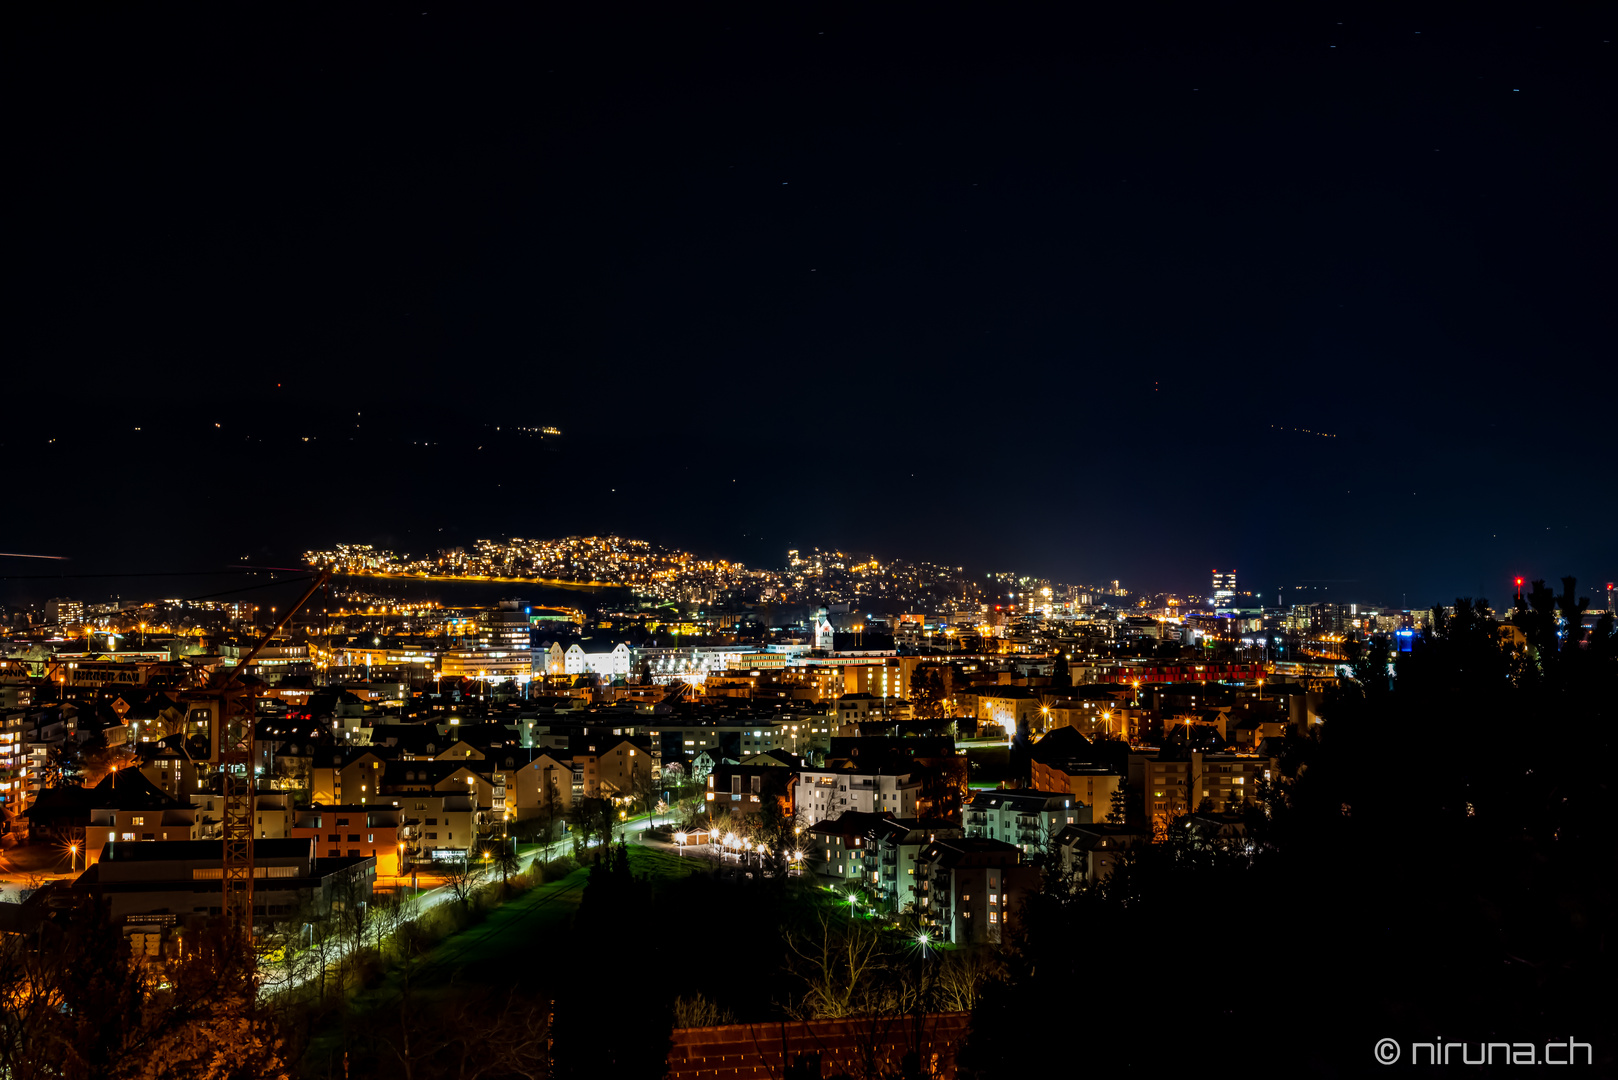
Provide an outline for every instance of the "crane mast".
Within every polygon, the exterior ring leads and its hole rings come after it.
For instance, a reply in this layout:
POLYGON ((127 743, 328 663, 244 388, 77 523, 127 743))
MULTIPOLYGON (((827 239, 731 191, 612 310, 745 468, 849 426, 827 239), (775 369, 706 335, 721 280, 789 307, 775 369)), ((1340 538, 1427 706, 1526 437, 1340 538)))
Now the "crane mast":
POLYGON ((234 667, 210 688, 186 692, 188 721, 201 711, 210 725, 210 761, 218 765, 223 806, 222 825, 223 852, 221 909, 226 926, 250 941, 253 927, 254 855, 254 745, 256 698, 254 690, 241 684, 240 676, 256 657, 330 578, 330 571, 320 571, 304 594, 234 667))

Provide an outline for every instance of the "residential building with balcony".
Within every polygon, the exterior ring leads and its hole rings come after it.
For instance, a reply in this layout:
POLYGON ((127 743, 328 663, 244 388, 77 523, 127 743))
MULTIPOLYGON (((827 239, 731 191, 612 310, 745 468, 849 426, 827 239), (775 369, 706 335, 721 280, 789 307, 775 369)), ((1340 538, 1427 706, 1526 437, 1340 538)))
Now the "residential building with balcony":
POLYGON ((803 828, 802 843, 805 862, 814 873, 868 890, 872 888, 871 874, 877 871, 876 853, 867 836, 885 815, 850 811, 835 818, 820 820, 803 828))
POLYGON ((549 814, 553 823, 572 810, 575 801, 572 757, 564 752, 547 750, 535 754, 532 759, 519 765, 512 771, 515 821, 544 817, 549 814))
POLYGON ((1107 878, 1129 849, 1150 842, 1151 834, 1149 826, 1100 822, 1068 825, 1057 834, 1054 845, 1059 855, 1063 869, 1088 884, 1097 884, 1107 878))
POLYGON ((1279 761, 1267 756, 1193 751, 1188 754, 1156 754, 1143 760, 1144 800, 1148 821, 1165 826, 1176 818, 1200 810, 1207 802, 1216 811, 1226 811, 1239 806, 1254 797, 1257 784, 1279 777, 1279 761))
POLYGON ((1038 855, 1049 851, 1056 835, 1067 825, 1089 823, 1092 819, 1092 807, 1081 803, 1067 791, 1012 790, 975 791, 963 811, 963 830, 967 838, 981 838, 1012 844, 1025 856, 1038 855))
POLYGON ((882 817, 870 826, 867 835, 866 854, 862 867, 865 877, 864 883, 878 907, 896 914, 912 910, 918 898, 920 853, 930 844, 939 839, 957 839, 961 837, 961 829, 924 823, 918 820, 882 817))
POLYGON ((983 838, 940 839, 929 844, 919 855, 917 870, 923 886, 916 905, 925 923, 948 942, 956 945, 1002 943, 1008 924, 1019 916, 1019 907, 1026 896, 1039 888, 1039 870, 1023 861, 1021 851, 1009 843, 983 838))
MULTIPOLYGON (((503 823, 496 829, 492 808, 480 807, 474 793, 419 791, 398 793, 389 797, 388 802, 397 804, 402 823, 410 825, 412 849, 424 863, 464 860, 469 849, 475 850, 479 844, 504 837, 503 823)), ((332 830, 327 828, 324 835, 330 835, 332 830)))
POLYGON ((910 703, 903 698, 867 692, 851 692, 841 696, 831 705, 840 733, 859 734, 874 724, 878 727, 889 727, 895 723, 910 720, 912 713, 910 703))
POLYGON ((841 769, 804 769, 799 774, 796 811, 806 825, 848 812, 885 813, 904 818, 915 817, 922 784, 910 772, 887 773, 880 770, 870 771, 852 767, 841 769))

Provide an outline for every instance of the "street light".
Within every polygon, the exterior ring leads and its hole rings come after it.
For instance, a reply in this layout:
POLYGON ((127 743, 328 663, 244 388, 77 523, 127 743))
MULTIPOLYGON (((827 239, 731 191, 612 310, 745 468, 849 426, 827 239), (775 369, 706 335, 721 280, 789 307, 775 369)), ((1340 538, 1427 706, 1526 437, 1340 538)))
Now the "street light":
POLYGON ((77 842, 70 844, 70 872, 76 872, 76 855, 78 846, 77 842))

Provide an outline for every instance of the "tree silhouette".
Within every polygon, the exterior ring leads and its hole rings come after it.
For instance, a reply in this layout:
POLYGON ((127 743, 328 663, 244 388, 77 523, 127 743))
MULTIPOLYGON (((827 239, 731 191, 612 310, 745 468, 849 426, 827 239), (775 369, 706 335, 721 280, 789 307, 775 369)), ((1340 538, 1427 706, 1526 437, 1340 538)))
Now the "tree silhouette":
POLYGON ((913 714, 917 719, 937 719, 943 715, 943 678, 938 668, 932 665, 920 665, 914 671, 910 680, 909 691, 913 714))
MULTIPOLYGON (((960 1062, 963 1077, 995 1076, 1016 1053, 1020 1032, 1058 1027, 1060 988, 1099 970, 1119 972, 1108 988, 1121 1001, 1147 1001, 1163 991, 1158 973, 1183 971, 1197 935, 1240 923, 1245 911, 1307 905, 1310 917, 1287 927, 1288 955, 1310 957, 1311 985, 1322 988, 1307 1026, 1283 1025, 1272 1033, 1273 1065, 1254 1064, 1250 1071, 1289 1075, 1320 1048, 1449 1029, 1522 1031, 1512 1038, 1555 1038, 1552 1028, 1603 1023, 1603 988, 1608 984, 1618 846, 1608 820, 1614 792, 1610 764, 1618 715, 1618 635, 1607 617, 1586 631, 1587 607, 1567 580, 1554 594, 1537 581, 1509 617, 1528 645, 1514 654, 1485 600, 1466 598, 1434 611, 1430 628, 1396 656, 1375 636, 1351 651, 1352 676, 1326 695, 1315 731, 1283 741, 1280 775, 1258 786, 1240 810, 1241 836, 1173 824, 1119 859, 1106 881, 1070 891, 1048 890, 1030 899, 1008 946, 1008 976, 984 989, 960 1062)), ((1146 1044, 1117 1040, 1095 1047, 1086 1064, 1094 1071, 1138 1069, 1187 1054, 1228 1005, 1211 999, 1196 1023, 1159 1025, 1146 1044)))

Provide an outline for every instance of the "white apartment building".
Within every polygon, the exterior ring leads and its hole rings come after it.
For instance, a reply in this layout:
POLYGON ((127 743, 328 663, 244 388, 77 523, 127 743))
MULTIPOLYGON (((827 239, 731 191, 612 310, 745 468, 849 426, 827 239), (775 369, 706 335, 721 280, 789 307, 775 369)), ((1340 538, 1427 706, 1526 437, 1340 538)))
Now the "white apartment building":
POLYGON ((806 825, 829 818, 835 818, 850 810, 873 813, 888 812, 899 818, 914 818, 921 785, 920 780, 912 780, 910 773, 896 774, 875 773, 849 770, 802 770, 796 794, 797 810, 806 825))
POLYGON ((701 686, 710 673, 743 669, 757 662, 761 650, 750 646, 722 645, 718 646, 666 647, 653 647, 634 650, 632 660, 637 667, 643 660, 650 667, 653 683, 683 682, 701 686))
POLYGON ((1081 803, 1069 792, 1051 792, 1032 790, 976 791, 962 812, 965 837, 995 840, 1014 845, 1026 855, 1036 854, 1047 849, 1057 834, 1067 825, 1092 823, 1092 808, 1081 803))
POLYGON ((564 675, 596 674, 611 678, 629 676, 631 668, 630 648, 622 642, 610 647, 604 643, 576 643, 569 647, 564 654, 564 675))

